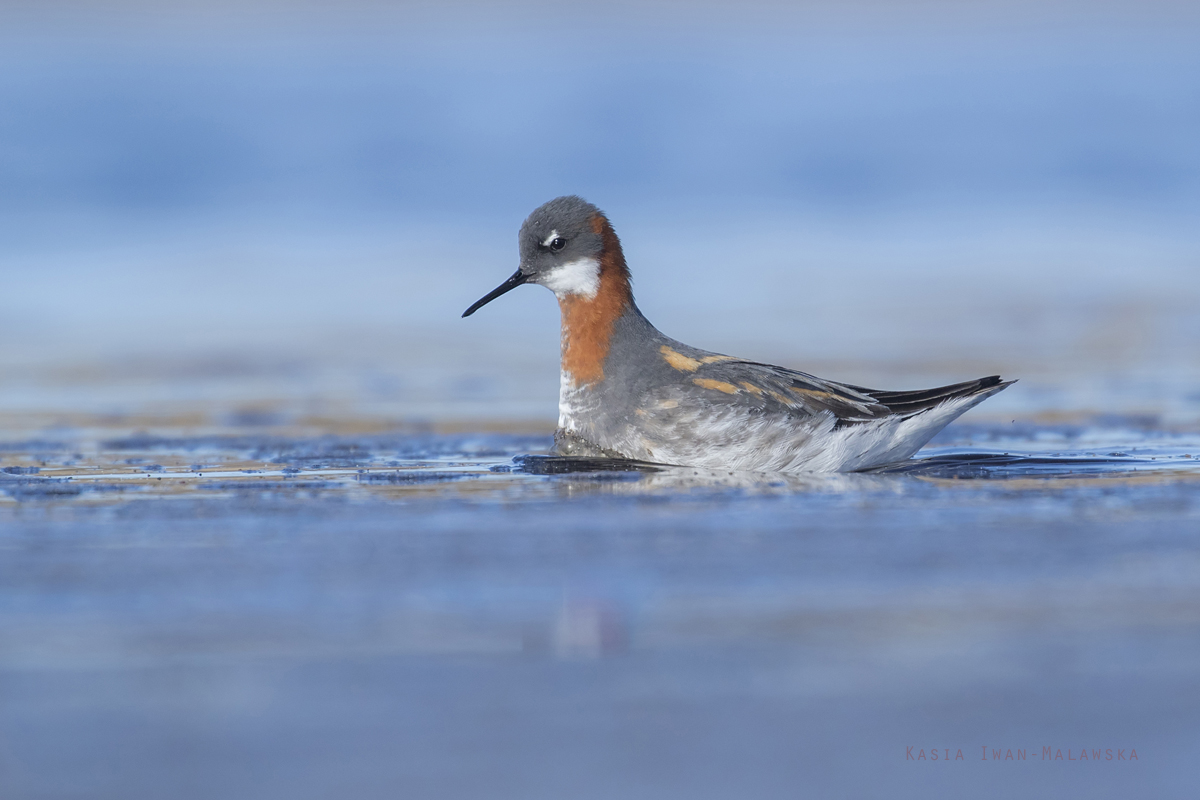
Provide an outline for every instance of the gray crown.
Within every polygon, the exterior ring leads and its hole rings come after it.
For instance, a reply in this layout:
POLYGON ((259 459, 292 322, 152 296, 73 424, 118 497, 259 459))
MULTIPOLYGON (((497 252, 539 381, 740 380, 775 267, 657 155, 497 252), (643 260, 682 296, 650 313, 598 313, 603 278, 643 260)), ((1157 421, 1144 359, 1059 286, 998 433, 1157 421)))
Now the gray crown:
POLYGON ((597 215, 602 215, 600 209, 576 195, 559 197, 544 204, 532 212, 522 225, 519 235, 520 271, 531 278, 561 264, 583 258, 598 258, 603 247, 603 239, 593 230, 592 220, 597 215))

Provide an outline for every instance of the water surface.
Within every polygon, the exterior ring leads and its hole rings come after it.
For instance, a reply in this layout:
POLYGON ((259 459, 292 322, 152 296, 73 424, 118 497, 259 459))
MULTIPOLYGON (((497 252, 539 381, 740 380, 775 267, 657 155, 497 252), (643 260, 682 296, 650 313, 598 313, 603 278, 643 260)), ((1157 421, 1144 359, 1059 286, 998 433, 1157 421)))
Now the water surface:
POLYGON ((931 792, 1001 796, 1187 796, 1194 784, 1200 673, 1200 436, 1145 427, 1144 421, 1111 419, 1067 425, 953 425, 913 462, 868 474, 781 476, 547 458, 548 435, 397 430, 372 434, 304 436, 270 428, 196 435, 111 429, 2 443, 0 482, 2 740, 7 796, 152 797, 168 786, 181 797, 417 796, 791 796, 797 790, 927 796, 931 792), (1136 750, 1138 761, 1071 762, 1081 748, 1136 750), (928 757, 933 747, 962 761, 907 761, 908 747, 928 757), (988 761, 991 747, 1015 751, 1012 761, 988 761), (1041 760, 1044 746, 1063 751, 1064 761, 1041 760))

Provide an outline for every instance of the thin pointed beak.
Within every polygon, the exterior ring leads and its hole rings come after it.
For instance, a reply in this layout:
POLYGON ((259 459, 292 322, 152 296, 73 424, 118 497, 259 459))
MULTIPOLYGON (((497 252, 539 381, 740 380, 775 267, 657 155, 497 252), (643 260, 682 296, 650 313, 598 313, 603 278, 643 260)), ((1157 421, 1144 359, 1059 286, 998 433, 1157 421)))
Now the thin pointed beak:
POLYGON ((495 289, 470 306, 462 315, 463 318, 469 316, 480 308, 493 300, 527 282, 530 279, 519 269, 503 283, 495 289))

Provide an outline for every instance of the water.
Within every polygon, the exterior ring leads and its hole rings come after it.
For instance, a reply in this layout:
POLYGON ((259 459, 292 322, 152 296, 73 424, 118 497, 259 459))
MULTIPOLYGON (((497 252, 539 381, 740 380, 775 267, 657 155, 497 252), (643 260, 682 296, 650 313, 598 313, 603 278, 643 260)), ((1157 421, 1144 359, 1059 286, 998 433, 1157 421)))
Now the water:
POLYGON ((578 192, 608 211, 625 245, 640 306, 657 326, 680 341, 863 385, 913 388, 998 373, 1022 378, 1021 388, 988 401, 997 418, 1046 411, 1161 415, 1170 425, 1199 421, 1200 147, 1200 28, 1191 12, 1060 6, 1012 19, 986 3, 954 11, 706 8, 684 23, 668 8, 598 22, 581 9, 389 13, 370 4, 338 14, 317 4, 305 12, 210 18, 189 5, 144 16, 65 19, 27 9, 0 27, 0 211, 0 362, 6 381, 0 409, 169 415, 266 406, 300 417, 364 414, 390 421, 552 420, 557 384, 556 308, 539 289, 516 291, 465 322, 460 312, 514 270, 516 230, 528 211, 557 194, 578 192))
POLYGON ((1097 425, 952 426, 911 464, 867 475, 779 476, 573 462, 546 458, 549 436, 400 430, 381 434, 308 437, 252 432, 188 436, 109 431, 4 444, 0 477, 3 753, 6 796, 154 797, 165 786, 181 797, 317 797, 336 790, 362 797, 436 794, 528 797, 789 794, 800 783, 820 793, 878 791, 902 797, 941 792, 989 796, 1123 796, 1153 786, 1156 797, 1188 796, 1195 781, 1200 555, 1200 437, 1111 420, 1097 425), (1114 762, 1076 762, 1080 748, 1114 749, 1114 762), (1041 760, 1047 745, 1065 760, 1041 760))

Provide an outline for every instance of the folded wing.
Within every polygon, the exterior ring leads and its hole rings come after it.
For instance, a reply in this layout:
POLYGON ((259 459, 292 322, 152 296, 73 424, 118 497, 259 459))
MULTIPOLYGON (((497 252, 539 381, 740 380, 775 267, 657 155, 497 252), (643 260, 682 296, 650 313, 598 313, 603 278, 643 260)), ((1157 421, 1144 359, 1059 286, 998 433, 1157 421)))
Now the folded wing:
POLYGON ((867 422, 890 416, 909 417, 955 399, 993 393, 1008 385, 998 375, 930 389, 910 391, 884 391, 833 382, 794 370, 756 362, 729 359, 706 364, 697 371, 693 383, 728 396, 729 402, 754 406, 767 410, 802 416, 832 413, 841 427, 867 422))

